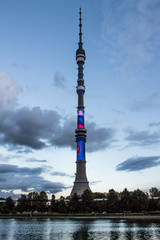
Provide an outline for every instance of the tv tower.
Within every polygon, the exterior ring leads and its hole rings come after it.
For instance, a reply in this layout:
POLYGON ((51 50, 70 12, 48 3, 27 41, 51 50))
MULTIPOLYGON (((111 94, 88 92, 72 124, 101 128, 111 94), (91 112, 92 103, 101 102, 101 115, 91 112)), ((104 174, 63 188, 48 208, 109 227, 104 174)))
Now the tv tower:
POLYGON ((86 167, 85 148, 86 136, 87 130, 85 129, 84 118, 84 97, 85 89, 83 75, 83 67, 86 58, 84 48, 83 50, 82 33, 82 25, 81 20, 82 22, 81 13, 81 9, 80 7, 79 18, 79 39, 78 48, 76 52, 76 60, 78 67, 78 77, 76 91, 78 95, 77 119, 77 129, 75 130, 76 136, 75 134, 77 145, 77 152, 76 171, 76 175, 74 184, 73 188, 71 192, 71 196, 73 196, 75 192, 76 193, 81 196, 86 189, 90 190, 89 185, 86 174, 86 167))

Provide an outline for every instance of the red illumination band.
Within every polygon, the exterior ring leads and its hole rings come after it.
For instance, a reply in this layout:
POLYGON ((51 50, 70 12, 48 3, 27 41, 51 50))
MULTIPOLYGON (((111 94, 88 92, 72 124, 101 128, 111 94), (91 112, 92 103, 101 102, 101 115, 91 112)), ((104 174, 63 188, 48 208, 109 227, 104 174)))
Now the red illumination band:
POLYGON ((78 128, 84 128, 84 124, 82 123, 78 123, 78 128))
POLYGON ((80 146, 78 144, 77 149, 77 154, 81 153, 80 152, 80 146))

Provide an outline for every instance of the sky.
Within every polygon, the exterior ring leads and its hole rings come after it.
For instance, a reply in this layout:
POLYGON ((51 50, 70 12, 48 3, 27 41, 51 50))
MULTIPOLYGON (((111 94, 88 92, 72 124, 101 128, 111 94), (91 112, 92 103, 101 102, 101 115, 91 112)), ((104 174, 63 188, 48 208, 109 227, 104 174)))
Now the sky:
POLYGON ((152 187, 160 188, 159 174, 160 170, 160 30, 160 0, 76 0, 33 0, 0 0, 0 31, 1 35, 0 44, 0 161, 0 197, 6 197, 11 196, 16 199, 21 195, 33 191, 39 192, 43 190, 49 194, 55 194, 57 198, 70 195, 75 177, 76 165, 76 145, 75 140, 77 96, 76 92, 77 76, 77 67, 75 56, 78 40, 79 8, 82 7, 82 18, 83 44, 86 54, 86 59, 84 67, 84 76, 86 91, 84 96, 85 106, 85 124, 87 131, 86 156, 87 176, 92 192, 107 192, 112 188, 119 192, 126 188, 130 191, 137 189, 147 191, 152 187))

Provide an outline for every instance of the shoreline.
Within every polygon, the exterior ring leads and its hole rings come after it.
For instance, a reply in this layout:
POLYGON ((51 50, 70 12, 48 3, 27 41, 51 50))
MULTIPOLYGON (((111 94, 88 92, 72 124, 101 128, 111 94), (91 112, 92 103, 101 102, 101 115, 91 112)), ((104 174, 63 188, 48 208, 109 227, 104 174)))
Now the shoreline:
POLYGON ((70 216, 64 215, 63 216, 57 215, 31 215, 33 216, 25 215, 0 215, 0 219, 46 219, 50 218, 51 219, 58 219, 67 220, 65 219, 74 220, 96 220, 100 219, 121 220, 160 220, 160 215, 135 215, 117 216, 89 216, 81 215, 83 216, 69 215, 70 216))

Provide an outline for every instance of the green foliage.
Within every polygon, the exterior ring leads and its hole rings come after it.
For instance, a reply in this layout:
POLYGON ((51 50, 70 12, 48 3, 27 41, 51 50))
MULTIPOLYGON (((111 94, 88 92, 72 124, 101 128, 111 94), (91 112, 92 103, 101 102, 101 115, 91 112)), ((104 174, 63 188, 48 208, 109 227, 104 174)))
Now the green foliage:
POLYGON ((114 189, 110 189, 108 194, 107 195, 108 200, 106 206, 107 213, 108 212, 117 212, 119 208, 119 200, 118 195, 117 191, 116 193, 114 189))
POLYGON ((5 202, 1 203, 0 204, 0 212, 3 213, 11 213, 15 211, 15 205, 14 201, 11 196, 5 199, 1 199, 1 200, 5 200, 5 202))
POLYGON ((130 211, 131 209, 131 194, 127 189, 126 187, 120 195, 120 209, 123 211, 130 211))
POLYGON ((74 194, 71 198, 69 203, 70 211, 74 213, 76 213, 80 212, 81 207, 81 203, 79 201, 80 197, 76 194, 78 193, 74 193, 74 194))
POLYGON ((83 193, 81 197, 82 201, 82 208, 83 212, 92 212, 93 204, 93 196, 92 192, 87 189, 83 192, 83 193))
POLYGON ((131 210, 134 212, 146 211, 148 207, 148 195, 146 194, 142 191, 138 189, 136 190, 135 190, 131 196, 131 210))
POLYGON ((106 194, 105 193, 95 192, 93 194, 93 198, 95 199, 100 198, 101 199, 106 198, 106 194))
POLYGON ((38 204, 37 211, 40 212, 47 212, 48 210, 47 201, 48 203, 48 197, 45 191, 41 191, 38 198, 38 204))
POLYGON ((16 207, 17 211, 19 211, 21 213, 25 212, 23 211, 28 211, 29 205, 27 198, 28 197, 24 194, 23 193, 19 199, 18 198, 17 205, 17 209, 16 207))
POLYGON ((39 214, 43 214, 46 212, 52 215, 60 214, 61 215, 67 214, 72 215, 72 214, 81 215, 91 215, 95 216, 100 215, 106 216, 111 215, 133 215, 142 214, 148 211, 152 212, 156 211, 160 211, 160 203, 159 190, 156 188, 151 188, 149 192, 151 197, 149 199, 149 195, 138 189, 130 193, 126 188, 120 193, 116 192, 114 189, 110 189, 107 194, 101 193, 93 193, 89 190, 85 190, 83 194, 79 197, 76 193, 71 197, 69 196, 65 199, 62 195, 59 200, 55 200, 55 196, 53 193, 51 201, 49 206, 48 201, 48 197, 45 191, 39 193, 35 192, 31 192, 27 195, 23 194, 21 196, 17 201, 17 205, 15 208, 15 202, 11 197, 0 199, 1 200, 5 200, 5 202, 0 202, 0 214, 6 213, 10 214, 15 212, 15 210, 21 213, 26 212, 30 212, 35 214, 35 212, 39 212, 39 214))

